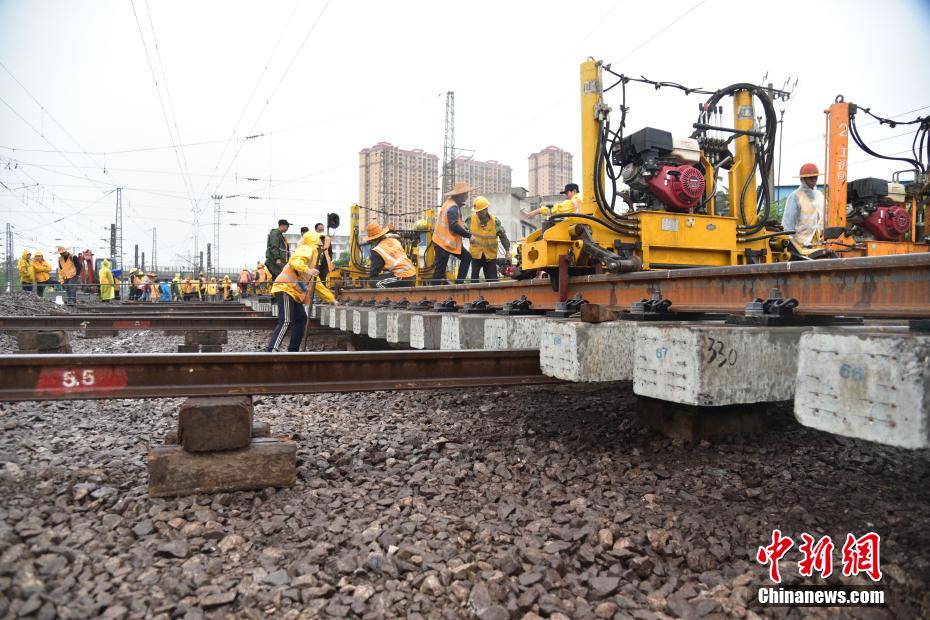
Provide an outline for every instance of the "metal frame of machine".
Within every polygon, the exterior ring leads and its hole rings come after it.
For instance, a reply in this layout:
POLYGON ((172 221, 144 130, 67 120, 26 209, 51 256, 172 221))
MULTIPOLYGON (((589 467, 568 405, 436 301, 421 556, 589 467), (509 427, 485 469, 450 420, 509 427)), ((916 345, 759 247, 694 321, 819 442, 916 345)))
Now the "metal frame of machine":
POLYGON ((750 84, 736 84, 713 92, 676 86, 687 93, 710 94, 703 110, 715 109, 724 97, 732 97, 734 128, 709 125, 704 113, 693 126, 695 130, 689 140, 676 143, 666 131, 648 128, 624 137, 626 106, 621 107, 620 128, 612 132, 609 122, 610 109, 604 101, 604 93, 616 86, 639 80, 615 73, 604 63, 590 59, 581 64, 582 169, 583 197, 580 213, 551 216, 541 229, 528 236, 520 250, 520 277, 531 277, 545 270, 561 292, 569 275, 670 268, 768 263, 790 260, 794 254, 787 233, 766 222, 771 200, 769 182, 776 128, 774 108, 766 89, 750 84), (730 202, 737 215, 718 215, 715 211, 716 178, 721 169, 728 169, 730 202), (632 189, 623 197, 632 202, 632 212, 615 213, 618 180, 626 182, 632 189), (756 125, 754 99, 759 99, 768 119, 763 132, 756 125), (604 70, 619 78, 606 90, 603 85, 604 70), (729 142, 734 142, 734 154, 729 152, 729 142), (606 195, 608 178, 612 195, 606 195), (757 169, 761 179, 757 187, 757 169))
POLYGON ((883 124, 917 125, 912 151, 914 158, 882 156, 867 146, 859 135, 855 119, 860 107, 838 96, 826 111, 826 183, 825 248, 840 256, 875 256, 924 252, 930 251, 926 229, 927 211, 930 206, 930 184, 927 167, 930 162, 930 117, 919 117, 915 120, 897 123, 877 117, 883 124), (912 166, 915 178, 906 187, 894 180, 890 183, 884 179, 867 178, 850 181, 848 177, 849 136, 867 153, 877 158, 904 162, 912 166))

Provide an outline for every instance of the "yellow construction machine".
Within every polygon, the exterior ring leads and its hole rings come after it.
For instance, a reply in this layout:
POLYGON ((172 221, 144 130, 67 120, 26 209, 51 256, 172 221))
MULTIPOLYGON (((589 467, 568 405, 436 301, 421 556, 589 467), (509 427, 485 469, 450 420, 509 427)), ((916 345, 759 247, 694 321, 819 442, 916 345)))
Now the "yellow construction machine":
POLYGON ((633 78, 611 71, 610 66, 590 58, 581 65, 582 197, 579 212, 560 213, 544 219, 542 228, 529 235, 520 247, 518 278, 532 278, 545 271, 558 289, 564 288, 569 275, 638 270, 737 265, 786 261, 800 254, 788 239, 789 232, 768 221, 771 204, 771 180, 777 120, 769 89, 742 83, 711 91, 692 89, 673 83, 633 78), (627 112, 626 89, 629 82, 645 82, 657 88, 674 88, 689 94, 709 94, 688 138, 677 138, 667 130, 648 127, 624 136, 627 112), (610 129, 610 108, 604 101, 604 92, 619 86, 623 93, 618 130, 610 129), (728 171, 728 213, 720 213, 716 203, 717 179, 723 170, 728 171), (733 127, 724 127, 721 103, 732 98, 733 127), (603 79, 605 72, 615 77, 614 83, 605 89, 603 79), (757 102, 763 117, 756 119, 757 102))

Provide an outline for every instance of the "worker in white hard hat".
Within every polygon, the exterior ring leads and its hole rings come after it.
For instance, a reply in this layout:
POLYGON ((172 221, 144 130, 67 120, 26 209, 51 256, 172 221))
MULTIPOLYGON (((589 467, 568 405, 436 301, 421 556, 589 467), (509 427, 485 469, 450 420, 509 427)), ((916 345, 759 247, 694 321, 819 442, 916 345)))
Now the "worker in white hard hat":
POLYGON ((471 234, 469 249, 472 258, 471 267, 471 281, 478 282, 482 270, 486 281, 498 281, 497 259, 498 255, 498 239, 503 247, 505 255, 509 253, 510 242, 502 225, 498 218, 490 214, 488 198, 480 196, 473 201, 473 213, 469 222, 468 229, 471 234))

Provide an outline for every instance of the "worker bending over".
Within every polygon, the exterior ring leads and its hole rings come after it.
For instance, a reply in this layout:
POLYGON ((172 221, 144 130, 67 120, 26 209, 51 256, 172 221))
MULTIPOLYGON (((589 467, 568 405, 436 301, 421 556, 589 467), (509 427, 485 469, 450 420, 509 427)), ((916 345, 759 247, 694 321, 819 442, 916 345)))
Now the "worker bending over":
POLYGON ((782 226, 785 231, 793 231, 792 240, 799 250, 821 241, 823 228, 824 195, 816 188, 819 173, 817 166, 811 162, 802 165, 798 176, 801 185, 787 197, 782 218, 782 226))
POLYGON ((510 242, 499 219, 489 213, 489 202, 487 198, 480 196, 473 202, 473 211, 468 228, 472 235, 469 246, 470 253, 472 258, 471 275, 471 280, 477 283, 482 270, 486 281, 494 281, 498 280, 497 259, 499 238, 505 254, 509 254, 510 242))
POLYGON ((366 236, 363 243, 371 243, 369 279, 377 281, 376 287, 382 288, 415 286, 417 269, 406 254, 401 244, 394 235, 389 235, 389 229, 375 222, 367 224, 366 236), (379 274, 383 271, 390 272, 385 277, 378 279, 379 274))
POLYGON ((332 303, 335 298, 332 292, 320 283, 317 277, 320 273, 316 267, 319 261, 320 235, 315 232, 308 232, 303 235, 300 244, 274 281, 271 291, 278 308, 278 321, 266 350, 270 352, 277 352, 282 343, 288 328, 293 328, 287 351, 298 352, 304 335, 307 320, 307 315, 304 306, 309 302, 311 286, 318 296, 328 303, 332 303))
POLYGON ((468 193, 472 188, 460 180, 446 195, 447 199, 441 207, 436 222, 432 238, 435 249, 435 266, 432 284, 446 284, 446 271, 449 259, 453 255, 458 256, 460 260, 455 283, 462 283, 467 276, 471 257, 468 251, 463 246, 462 238, 471 238, 471 233, 464 227, 460 209, 466 202, 468 193))

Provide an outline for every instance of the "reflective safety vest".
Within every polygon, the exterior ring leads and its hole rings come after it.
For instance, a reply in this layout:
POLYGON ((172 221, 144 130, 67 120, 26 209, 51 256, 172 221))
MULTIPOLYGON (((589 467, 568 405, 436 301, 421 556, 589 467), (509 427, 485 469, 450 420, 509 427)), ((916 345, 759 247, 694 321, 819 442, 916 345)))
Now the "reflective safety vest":
POLYGON ((247 269, 243 269, 240 273, 239 279, 239 283, 246 283, 251 282, 251 272, 247 269))
POLYGON ((73 255, 69 255, 68 259, 59 258, 59 280, 64 281, 74 277, 78 274, 77 273, 73 255))
POLYGON ((486 224, 482 224, 477 213, 473 213, 471 217, 469 229, 472 235, 470 240, 469 251, 474 259, 496 259, 498 250, 497 227, 495 216, 490 216, 486 224))
POLYGON ((214 278, 207 285, 207 294, 212 295, 216 295, 217 293, 217 283, 214 278))
POLYGON ((393 238, 385 238, 375 246, 372 250, 376 252, 384 259, 385 265, 385 270, 391 272, 395 277, 402 278, 410 278, 415 276, 417 272, 412 262, 407 256, 400 242, 393 238))
POLYGON ((305 245, 301 245, 290 260, 285 264, 280 274, 275 278, 271 293, 283 292, 287 294, 300 304, 305 304, 310 300, 309 283, 311 279, 310 270, 316 268, 318 257, 318 249, 305 245), (305 259, 307 269, 302 273, 298 273, 296 269, 291 265, 291 261, 305 259))
POLYGON ((793 238, 796 243, 802 246, 808 246, 821 240, 821 233, 823 226, 824 195, 817 190, 805 191, 802 187, 794 192, 799 208, 793 238))
MULTIPOLYGON (((433 233, 432 239, 435 244, 452 254, 461 254, 462 246, 462 237, 452 232, 448 224, 447 219, 448 209, 456 204, 451 198, 446 200, 440 209, 433 233)), ((464 228, 461 216, 461 211, 459 210, 458 224, 464 228)))
POLYGON ((580 213, 580 209, 581 199, 580 195, 576 195, 574 198, 565 200, 556 204, 551 208, 550 213, 554 215, 557 214, 563 214, 580 213))

